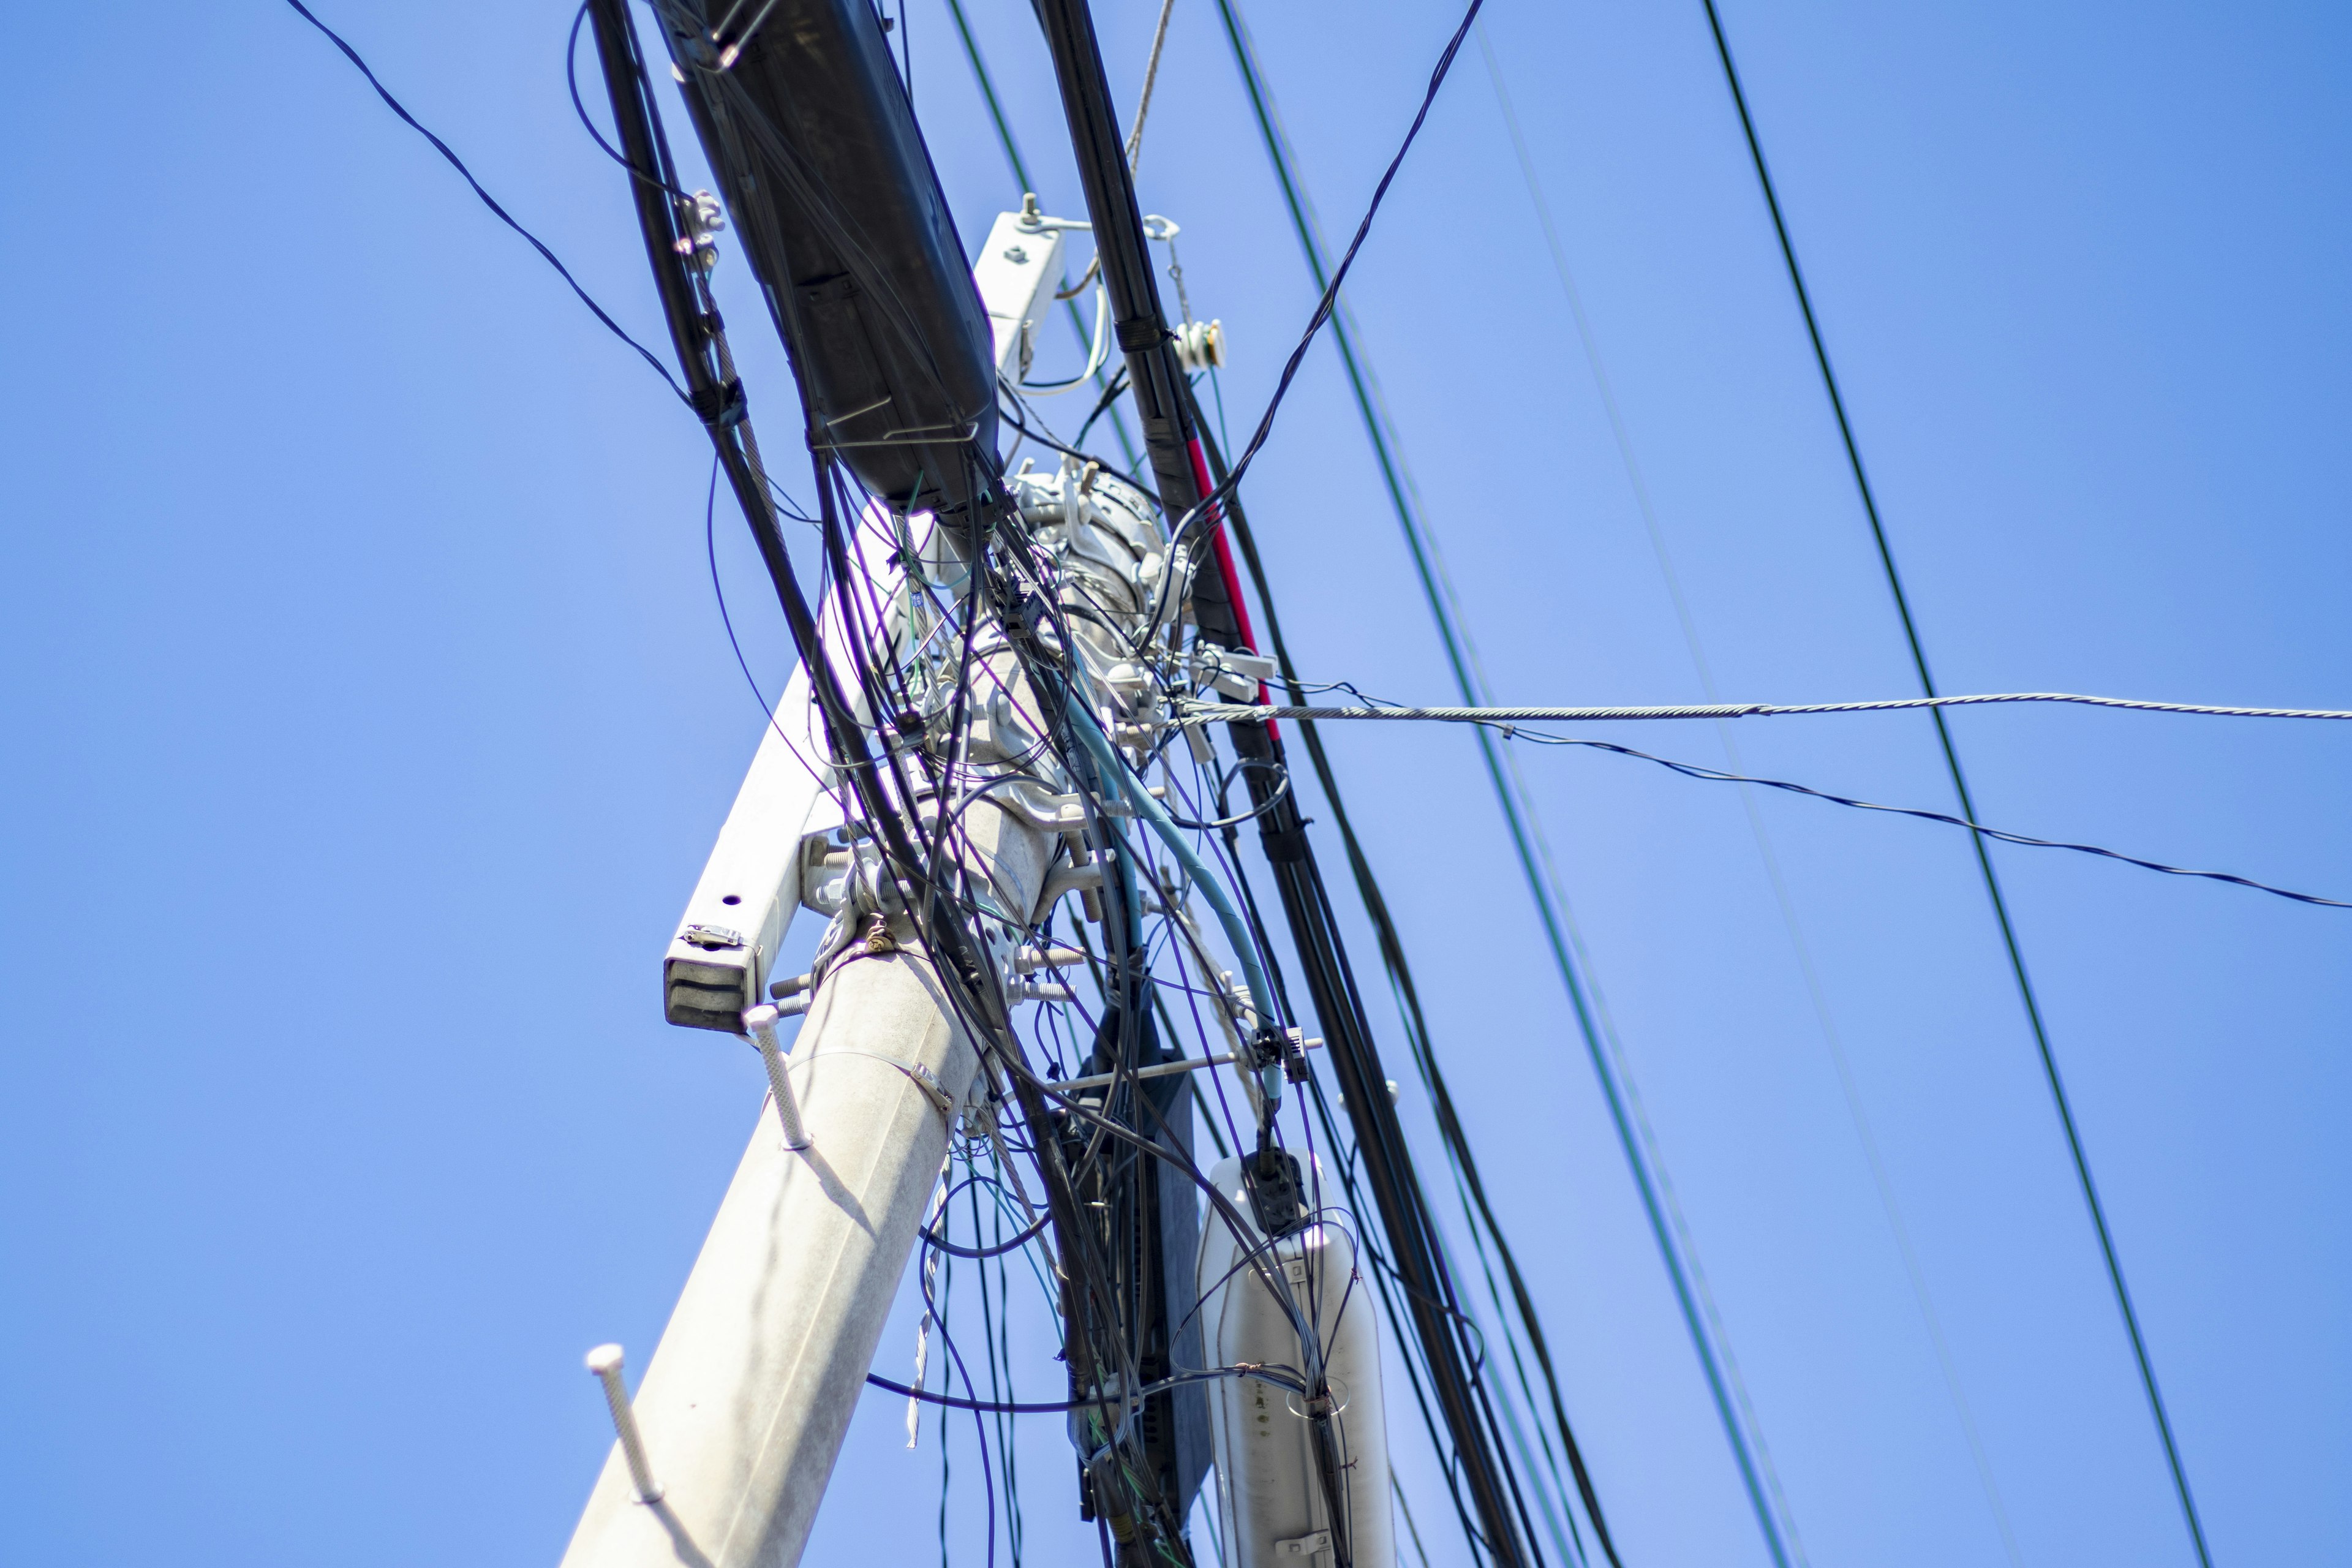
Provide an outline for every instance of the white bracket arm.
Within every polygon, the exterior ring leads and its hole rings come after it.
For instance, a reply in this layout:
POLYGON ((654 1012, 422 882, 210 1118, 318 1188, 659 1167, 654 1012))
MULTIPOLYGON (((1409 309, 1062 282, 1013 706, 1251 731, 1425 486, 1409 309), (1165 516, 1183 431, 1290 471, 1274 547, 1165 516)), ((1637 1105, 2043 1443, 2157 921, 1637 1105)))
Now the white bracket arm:
POLYGON ((763 1002, 766 979, 803 894, 801 846, 806 835, 836 826, 843 818, 831 791, 833 773, 816 728, 805 669, 793 674, 668 948, 664 963, 665 1016, 671 1024, 740 1034, 745 1011, 763 1002))
POLYGON ((990 319, 996 367, 1003 377, 1018 383, 1024 375, 1034 354, 1035 332, 1053 300, 1062 276, 1063 231, 1048 220, 1024 219, 1024 214, 1007 213, 998 216, 974 268, 974 279, 990 319))

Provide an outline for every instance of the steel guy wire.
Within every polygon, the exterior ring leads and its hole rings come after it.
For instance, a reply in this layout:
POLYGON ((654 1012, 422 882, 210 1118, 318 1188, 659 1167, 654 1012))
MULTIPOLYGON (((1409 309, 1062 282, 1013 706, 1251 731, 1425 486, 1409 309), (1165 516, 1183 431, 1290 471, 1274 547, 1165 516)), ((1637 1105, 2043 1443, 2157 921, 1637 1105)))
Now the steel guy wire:
POLYGON ((1723 703, 1624 706, 1415 706, 1372 704, 1358 707, 1321 707, 1193 702, 1174 722, 1181 725, 1277 719, 1309 721, 1402 720, 1486 724, 1500 721, 1591 721, 1692 720, 1727 720, 1747 717, 1808 716, 2022 703, 2058 703, 2139 711, 2221 717, 2352 721, 2352 710, 2236 707, 2180 703, 2057 692, 2026 692, 1945 696, 1834 703, 1798 704, 1723 703))
MULTIPOLYGON (((1038 189, 1029 173, 961 0, 947 0, 948 7, 1010 170, 1024 195, 1034 194, 1038 189)), ((1118 408, 1108 407, 1114 432, 1129 470, 1139 466, 1139 456, 1118 408)), ((1083 319, 1074 300, 1064 300, 1068 321, 1083 342, 1087 337, 1083 319)))

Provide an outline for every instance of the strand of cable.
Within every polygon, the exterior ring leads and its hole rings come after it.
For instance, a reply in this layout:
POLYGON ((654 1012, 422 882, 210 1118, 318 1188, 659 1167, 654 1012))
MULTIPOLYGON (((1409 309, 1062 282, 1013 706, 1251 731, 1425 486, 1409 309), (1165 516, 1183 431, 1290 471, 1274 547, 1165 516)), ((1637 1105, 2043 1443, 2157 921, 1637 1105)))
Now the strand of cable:
MULTIPOLYGON (((987 1568, 993 1568, 995 1558, 996 1510, 997 1494, 987 1426, 982 1417, 985 1413, 978 1398, 978 1391, 963 1356, 948 1331, 944 1301, 933 1296, 931 1276, 927 1273, 918 1280, 927 1315, 939 1331, 940 1342, 968 1393, 964 1406, 972 1412, 982 1471, 982 1490, 987 1510, 985 1534, 987 1568)), ((940 1507, 941 1527, 944 1531, 947 1498, 948 1448, 945 1432, 941 1438, 942 1486, 940 1507)), ((909 1389, 909 1396, 919 1401, 923 1396, 909 1389)))
POLYGON ((1820 704, 1705 704, 1643 706, 1551 707, 1386 706, 1326 707, 1204 703, 1190 705, 1173 722, 1181 728, 1219 722, 1276 720, 1326 721, 1379 720, 1453 722, 1705 720, 1859 713, 2018 703, 2060 703, 2137 711, 2221 717, 2320 721, 2352 721, 2352 710, 2229 707, 2050 692, 2027 692, 1949 696, 1820 704))
MULTIPOLYGON (((1562 888, 1545 851, 1540 820, 1491 737, 1478 731, 1481 757, 1559 977, 1730 1450, 1768 1551, 1778 1568, 1788 1568, 1795 1521, 1773 1511, 1779 1492, 1768 1446, 1753 1414, 1690 1236, 1622 1051, 1588 972, 1562 888)), ((1376 376, 1356 349, 1347 310, 1341 305, 1333 324, 1334 341, 1372 453, 1455 682, 1466 700, 1477 700, 1483 683, 1465 629, 1458 626, 1441 561, 1418 516, 1418 492, 1399 452, 1392 450, 1376 376)), ((1307 195, 1295 172, 1275 107, 1234 0, 1217 0, 1228 42, 1308 270, 1318 287, 1328 287, 1329 272, 1307 195)))
MULTIPOLYGON (((1383 893, 1352 824, 1318 729, 1307 721, 1297 730, 1339 833, 1361 903, 1374 929, 1382 964, 1400 1011, 1415 1066, 1431 1100, 1450 1172, 1465 1206, 1473 1206, 1501 1259, 1517 1315, 1549 1392, 1553 1418, 1579 1494, 1603 1553, 1612 1565, 1620 1563, 1595 1487, 1569 1420, 1546 1336, 1512 1247, 1487 1198, 1482 1174, 1435 1053, 1412 973, 1383 893)), ((1236 496, 1225 514, 1258 599, 1276 666, 1295 699, 1303 691, 1246 510, 1236 496)), ((1225 470, 1220 444, 1203 429, 1203 447, 1213 474, 1222 478, 1225 470)), ((1499 1326, 1516 1362, 1517 1337, 1508 1317, 1499 1326)))
MULTIPOLYGON (((1175 0, 1162 0, 1149 55, 1139 101, 1131 131, 1123 149, 1130 175, 1139 167, 1139 152, 1175 0)), ((1078 281, 1057 292, 1055 298, 1067 302, 1100 275, 1102 258, 1098 251, 1088 262, 1078 281)))
MULTIPOLYGON (((1007 164, 1023 194, 1034 193, 1037 188, 1028 170, 961 0, 947 0, 949 12, 954 23, 969 65, 986 106, 1007 164)), ((1108 407, 1113 430, 1129 469, 1138 466, 1138 455, 1124 421, 1116 407, 1108 407)), ((1086 335, 1083 319, 1074 300, 1062 300, 1071 325, 1083 341, 1086 335)), ((1109 394, 1106 393, 1105 406, 1108 406, 1109 394)))
POLYGON ((692 201, 691 195, 671 182, 635 168, 621 152, 611 145, 588 113, 579 89, 576 56, 580 33, 589 16, 590 0, 582 0, 573 21, 565 49, 565 70, 567 85, 575 113, 584 130, 601 151, 609 158, 629 173, 633 180, 652 185, 678 200, 692 201))
MULTIPOLYGON (((2201 1568, 2211 1568, 2211 1556, 2157 1375, 2135 1309, 2012 921, 1983 837, 1970 840, 2102 1255, 2189 1536, 2201 1568)), ((1715 0, 1701 0, 1717 55, 1865 515, 1922 689, 1931 697, 1937 690, 1853 427, 1715 0)), ((1940 712, 1930 713, 1963 816, 1976 816, 1953 738, 1940 712)))
POLYGON ((2328 908, 2352 909, 2352 902, 2292 890, 2231 873, 2179 867, 2138 858, 2095 845, 2048 839, 1989 826, 1966 818, 1921 808, 1891 805, 1848 797, 1791 782, 1722 771, 1668 759, 1613 743, 1587 738, 1555 736, 1505 727, 1506 737, 1543 744, 1584 747, 1647 761, 1702 781, 1754 784, 1815 798, 1855 809, 1888 813, 1962 828, 1987 839, 2024 847, 2063 849, 2115 860, 2158 873, 2225 882, 2300 903, 2328 908))
MULTIPOLYGON (((1942 1375, 1991 1517, 2011 1568, 2024 1568, 2023 1557, 1986 1447, 1871 1121, 1770 835, 1751 792, 1742 789, 1741 803, 1827 1053, 1942 1375)), ((1483 20, 1474 31, 1501 119, 1630 492, 1703 692, 1708 701, 1719 700, 1699 630, 1674 564, 1666 536, 1572 268, 1529 142, 1519 119, 1502 60, 1483 20)), ((1745 769, 1738 742, 1726 724, 1715 726, 1731 769, 1745 769)))
MULTIPOLYGON (((892 1394, 947 1408, 1007 1414, 1066 1414, 1076 1410, 1097 1408, 1106 1402, 1101 1397, 1085 1397, 1055 1402, 991 1402, 960 1398, 910 1387, 870 1372, 865 1376, 866 1384, 892 1394)), ((1181 1386, 1233 1378, 1245 1378, 1268 1383, 1292 1393, 1307 1393, 1302 1380, 1273 1369, 1252 1366, 1213 1369, 1179 1374, 1142 1386, 1135 1395, 1138 1400, 1181 1386)))
POLYGON ((1516 728, 1520 722, 1624 719, 1721 719, 1752 714, 1847 712, 1925 706, 1932 702, 2055 700, 2163 711, 2281 718, 2346 719, 2352 714, 2322 710, 2220 709, 2047 694, 2013 695, 1786 708, 1721 706, 1684 709, 1324 708, 1307 706, 1198 705, 1172 721, 1179 726, 1237 719, 1304 721, 1401 720, 1475 723, 1533 743, 1592 747, 1652 762, 1700 780, 1756 784, 1819 798, 1853 808, 1886 812, 1964 828, 1987 838, 2024 847, 2062 848, 2116 860, 2156 872, 2216 880, 2319 907, 2352 908, 2352 902, 2292 890, 2231 873, 2184 868, 2138 858, 2096 846, 2036 837, 1934 811, 1865 802, 1790 782, 1706 768, 1594 740, 1548 735, 1516 728))
POLYGON ((585 290, 570 270, 546 244, 512 216, 484 186, 446 142, 421 122, 389 91, 355 48, 299 0, 287 0, 290 7, 325 37, 357 68, 377 94, 400 120, 422 135, 461 176, 490 212, 530 244, 554 270, 603 325, 646 361, 682 402, 689 402, 688 395, 660 359, 625 330, 585 290))
POLYGON ((1139 165, 1139 154, 1147 119, 1151 107, 1153 93, 1175 0, 1162 0, 1150 47, 1139 104, 1125 150, 1131 174, 1139 165))
POLYGON ((1433 70, 1418 110, 1399 148, 1384 170, 1355 232, 1322 292, 1315 310, 1280 373, 1276 388, 1247 445, 1230 467, 1229 476, 1171 529, 1171 536, 1181 540, 1200 520, 1216 517, 1218 505, 1231 495, 1269 438, 1276 416, 1313 342, 1337 310, 1339 291, 1404 161, 1419 134, 1485 0, 1472 0, 1433 70))

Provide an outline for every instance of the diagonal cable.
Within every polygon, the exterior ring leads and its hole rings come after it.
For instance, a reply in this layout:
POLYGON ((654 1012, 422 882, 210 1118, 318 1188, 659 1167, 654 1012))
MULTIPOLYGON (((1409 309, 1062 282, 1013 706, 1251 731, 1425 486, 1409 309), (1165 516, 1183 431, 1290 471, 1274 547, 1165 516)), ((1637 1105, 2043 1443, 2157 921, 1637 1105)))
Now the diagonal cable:
POLYGON ((298 0, 287 0, 294 10, 323 35, 359 69, 376 93, 401 121, 423 136, 460 175, 489 211, 527 242, 541 255, 605 328, 641 356, 681 400, 690 402, 667 368, 656 356, 619 325, 585 289, 552 250, 509 213, 478 181, 467 165, 441 138, 421 122, 388 90, 355 48, 298 0))
MULTIPOLYGON (((1482 758, 1604 1099, 1765 1543, 1778 1568, 1804 1560, 1792 1526, 1783 1528, 1786 1509, 1759 1429, 1751 1441, 1754 1417, 1647 1121, 1613 1032, 1573 950, 1580 948, 1540 829, 1509 761, 1483 730, 1477 739, 1482 758)), ((1477 702, 1484 684, 1451 606, 1453 593, 1419 521, 1412 484, 1391 447, 1376 386, 1356 347, 1353 322, 1343 300, 1333 300, 1331 321, 1334 342, 1457 687, 1468 702, 1477 702)), ((1231 0, 1217 0, 1226 36, 1302 251, 1318 288, 1328 294, 1329 268, 1244 28, 1231 0)))
MULTIPOLYGON (((1983 837, 1972 836, 1972 846, 2093 1225, 2198 1560, 2203 1568, 2211 1568, 2211 1556, 2162 1394, 2016 932, 1983 837)), ((1931 697, 1937 694, 1847 412, 1715 2, 1701 0, 1804 324, 1921 687, 1931 697)), ((1976 815, 1952 736, 1940 709, 1929 712, 1964 816, 1973 821, 1976 815)))

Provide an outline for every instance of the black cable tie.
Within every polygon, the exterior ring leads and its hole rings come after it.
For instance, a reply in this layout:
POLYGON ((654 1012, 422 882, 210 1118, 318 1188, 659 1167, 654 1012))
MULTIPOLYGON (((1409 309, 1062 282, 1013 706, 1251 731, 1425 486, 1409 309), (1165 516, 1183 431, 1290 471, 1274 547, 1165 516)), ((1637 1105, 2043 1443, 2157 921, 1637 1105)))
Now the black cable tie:
POLYGON ((1310 851, 1303 822, 1299 826, 1286 828, 1267 827, 1263 835, 1263 848, 1268 861, 1276 864, 1296 863, 1306 859, 1310 851))
POLYGON ((688 404, 707 426, 724 429, 740 423, 748 415, 748 400, 739 377, 718 385, 698 388, 688 395, 688 404))
POLYGON ((1173 335, 1162 325, 1149 317, 1139 317, 1116 322, 1116 337, 1122 353, 1134 353, 1147 351, 1171 340, 1173 335))

